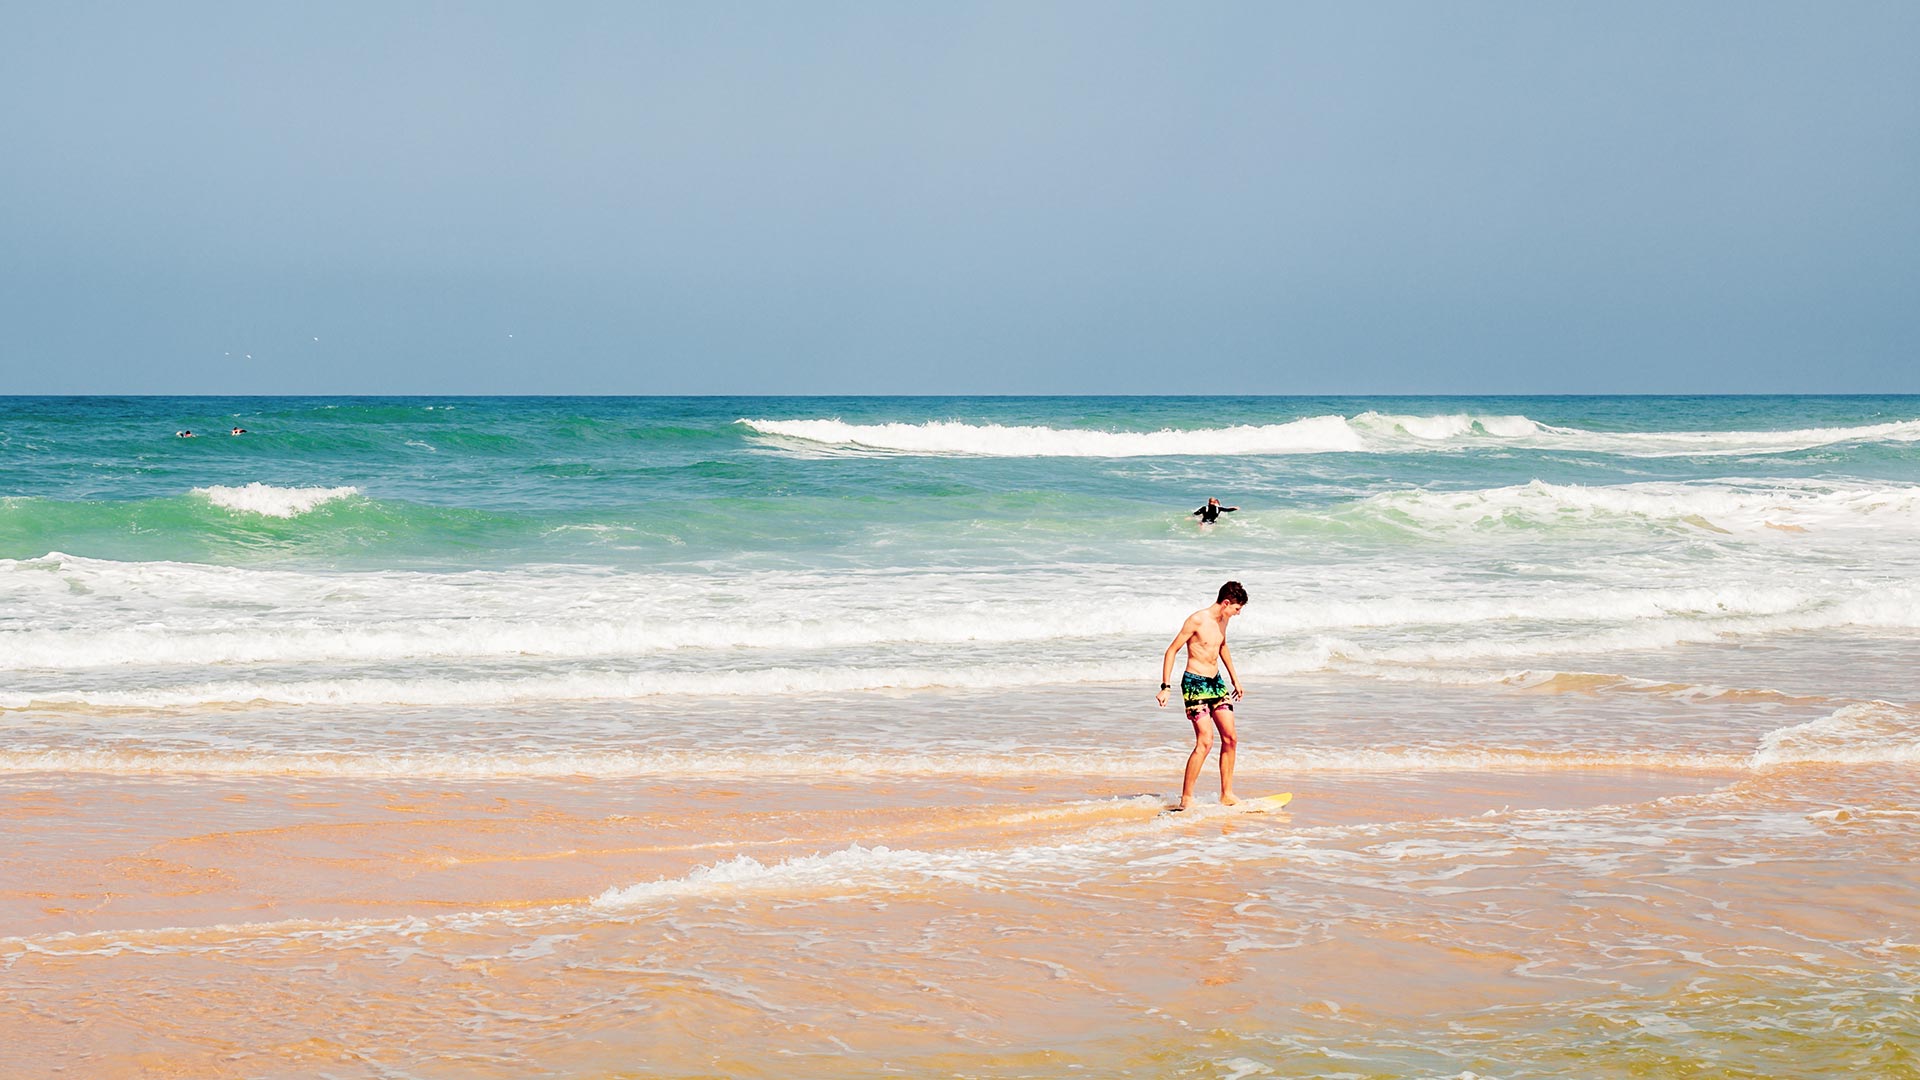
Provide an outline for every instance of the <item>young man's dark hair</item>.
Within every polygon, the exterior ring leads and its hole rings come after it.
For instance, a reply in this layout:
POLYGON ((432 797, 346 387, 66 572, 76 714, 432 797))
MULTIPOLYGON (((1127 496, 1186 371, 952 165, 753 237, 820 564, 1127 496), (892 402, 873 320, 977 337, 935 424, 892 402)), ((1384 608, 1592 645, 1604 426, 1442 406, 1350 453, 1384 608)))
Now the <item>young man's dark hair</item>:
POLYGON ((1216 602, 1231 602, 1246 605, 1248 598, 1245 589, 1236 581, 1228 581, 1221 586, 1217 596, 1216 602))

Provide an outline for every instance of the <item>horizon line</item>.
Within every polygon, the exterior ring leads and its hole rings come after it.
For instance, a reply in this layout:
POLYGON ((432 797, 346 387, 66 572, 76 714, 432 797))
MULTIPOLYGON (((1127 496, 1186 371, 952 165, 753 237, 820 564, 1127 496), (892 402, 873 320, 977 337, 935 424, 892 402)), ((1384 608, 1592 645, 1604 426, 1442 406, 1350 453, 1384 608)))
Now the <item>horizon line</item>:
POLYGON ((788 393, 676 393, 672 394, 586 393, 341 392, 155 393, 115 393, 109 392, 0 394, 0 400, 77 399, 178 399, 183 398, 248 399, 265 398, 368 399, 558 400, 588 398, 616 400, 831 398, 876 400, 1006 398, 1011 399, 1096 399, 1133 398, 1161 400, 1233 400, 1343 398, 1364 399, 1406 398, 1513 399, 1574 398, 1823 398, 1920 397, 1920 391, 1814 391, 1702 392, 1625 391, 1617 392, 1364 392, 1174 394, 1147 392, 1113 393, 846 393, 824 392, 788 393))

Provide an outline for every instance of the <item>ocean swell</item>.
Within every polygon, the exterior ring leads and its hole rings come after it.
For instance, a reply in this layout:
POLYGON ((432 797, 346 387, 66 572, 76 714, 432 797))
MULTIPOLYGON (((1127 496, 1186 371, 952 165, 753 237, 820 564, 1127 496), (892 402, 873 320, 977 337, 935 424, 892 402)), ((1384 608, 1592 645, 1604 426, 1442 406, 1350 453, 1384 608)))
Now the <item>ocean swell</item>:
POLYGON ((855 424, 832 418, 742 418, 735 422, 768 439, 840 452, 1001 457, 1099 457, 1284 455, 1363 452, 1396 453, 1506 447, 1646 457, 1756 455, 1785 453, 1841 443, 1908 443, 1920 441, 1920 419, 1861 426, 1764 431, 1603 432, 1545 424, 1522 415, 1447 414, 1419 416, 1366 412, 1350 417, 1323 415, 1274 424, 1144 432, 934 421, 919 423, 855 424))
POLYGON ((193 489, 192 494, 203 497, 215 505, 232 511, 279 518, 294 518, 325 503, 358 495, 360 489, 350 486, 285 488, 254 482, 241 486, 213 486, 193 489))
MULTIPOLYGON (((0 600, 14 617, 0 617, 0 671, 49 672, 271 664, 409 664, 430 659, 525 664, 548 658, 620 660, 687 651, 685 664, 757 667, 815 655, 907 650, 947 668, 1039 649, 1057 659, 1150 651, 1186 611, 1179 603, 1120 595, 1113 582, 1064 577, 1049 589, 1065 599, 1036 599, 1023 578, 963 592, 947 574, 907 575, 878 593, 866 579, 842 583, 809 574, 768 574, 733 582, 724 590, 670 576, 552 567, 500 571, 339 573, 241 569, 173 563, 118 563, 53 554, 34 560, 0 561, 0 600), (885 599, 901 589, 923 598, 905 610, 885 599), (728 618, 710 618, 703 608, 724 603, 728 618)), ((1334 655, 1358 662, 1426 663, 1512 659, 1597 650, 1654 648, 1733 635, 1850 628, 1920 629, 1920 588, 1903 584, 1784 579, 1650 586, 1622 576, 1576 585, 1544 583, 1493 595, 1435 589, 1424 595, 1381 595, 1379 582, 1359 590, 1292 589, 1248 609, 1235 626, 1243 653, 1295 668, 1334 655)))
POLYGON ((1649 482, 1601 486, 1544 483, 1538 480, 1522 485, 1486 489, 1398 491, 1373 496, 1333 513, 1338 517, 1369 517, 1423 529, 1475 529, 1604 524, 1608 522, 1649 522, 1713 533, 1797 533, 1847 528, 1920 530, 1920 485, 1786 479, 1750 480, 1731 478, 1717 481, 1649 482))
POLYGON ((1829 763, 1859 764, 1891 762, 1920 763, 1920 717, 1913 710, 1880 700, 1847 705, 1825 717, 1769 733, 1751 759, 1753 768, 1829 763))

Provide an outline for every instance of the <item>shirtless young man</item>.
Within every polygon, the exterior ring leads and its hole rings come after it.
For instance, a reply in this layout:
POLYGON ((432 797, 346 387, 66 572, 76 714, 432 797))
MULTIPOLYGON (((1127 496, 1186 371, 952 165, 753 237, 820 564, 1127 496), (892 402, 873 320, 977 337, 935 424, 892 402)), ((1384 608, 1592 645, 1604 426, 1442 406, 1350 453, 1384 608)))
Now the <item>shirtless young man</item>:
POLYGON ((1210 753, 1212 729, 1217 727, 1220 739, 1221 804, 1232 805, 1239 802, 1232 789, 1237 744, 1233 701, 1243 698, 1226 641, 1227 622, 1241 611, 1248 600, 1245 590, 1236 580, 1222 584, 1215 603, 1190 615, 1164 654, 1158 705, 1164 708, 1172 688, 1169 681, 1174 658, 1183 646, 1188 654, 1180 689, 1187 715, 1194 728, 1195 745, 1187 759, 1178 811, 1192 806, 1194 787, 1210 753), (1227 681, 1220 679, 1219 667, 1225 666, 1227 681))

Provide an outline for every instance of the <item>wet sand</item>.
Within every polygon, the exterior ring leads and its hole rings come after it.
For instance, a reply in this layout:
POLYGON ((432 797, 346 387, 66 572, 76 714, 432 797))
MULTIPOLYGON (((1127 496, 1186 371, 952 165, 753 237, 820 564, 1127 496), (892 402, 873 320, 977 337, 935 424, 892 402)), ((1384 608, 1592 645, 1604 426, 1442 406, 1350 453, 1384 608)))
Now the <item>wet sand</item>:
POLYGON ((1724 1076, 1880 1060, 1882 1076, 1911 1068, 1913 1014, 1914 777, 1905 768, 1878 766, 1754 773, 1623 769, 1242 776, 1247 794, 1289 786, 1297 799, 1284 813, 1159 813, 1167 793, 1134 777, 684 782, 653 778, 483 782, 18 774, 0 781, 10 843, 0 899, 0 1021, 12 1076, 822 1076, 1684 1075, 1707 1060, 1724 1076))

